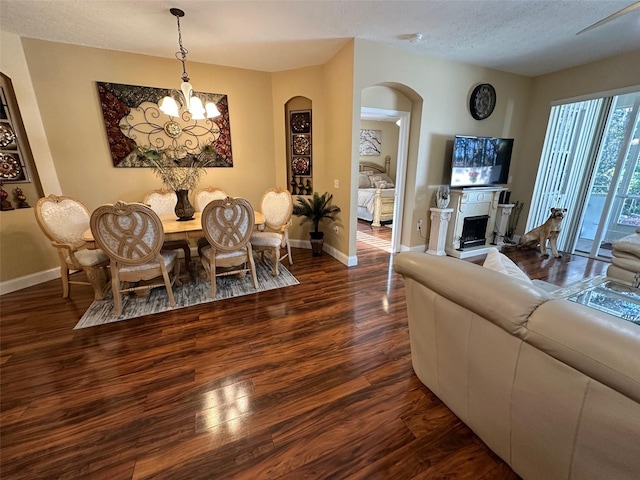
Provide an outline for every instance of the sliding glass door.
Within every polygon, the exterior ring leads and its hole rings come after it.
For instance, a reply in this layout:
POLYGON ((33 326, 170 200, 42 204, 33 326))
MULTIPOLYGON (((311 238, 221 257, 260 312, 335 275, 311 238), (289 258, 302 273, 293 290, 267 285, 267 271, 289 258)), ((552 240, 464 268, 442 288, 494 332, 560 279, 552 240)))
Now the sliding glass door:
POLYGON ((527 226, 528 230, 544 222, 548 216, 551 207, 563 207, 569 209, 558 243, 561 250, 597 256, 610 256, 611 242, 633 231, 640 226, 640 167, 639 163, 640 145, 640 92, 556 106, 552 108, 527 226))

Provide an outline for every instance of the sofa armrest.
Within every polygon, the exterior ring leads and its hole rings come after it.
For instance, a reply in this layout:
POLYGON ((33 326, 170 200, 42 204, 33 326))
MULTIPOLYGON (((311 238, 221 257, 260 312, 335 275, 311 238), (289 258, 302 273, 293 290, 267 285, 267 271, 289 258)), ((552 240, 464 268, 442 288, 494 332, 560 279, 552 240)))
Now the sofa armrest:
POLYGON ((551 301, 541 306, 530 318, 524 340, 553 357, 607 386, 622 393, 635 401, 640 403, 640 327, 630 322, 573 302, 558 299, 551 301))
POLYGON ((550 296, 543 290, 509 276, 463 260, 447 257, 415 252, 405 252, 397 255, 394 259, 394 270, 403 276, 417 281, 436 293, 491 321, 509 333, 523 335, 523 328, 532 312, 542 304, 550 300, 550 296))

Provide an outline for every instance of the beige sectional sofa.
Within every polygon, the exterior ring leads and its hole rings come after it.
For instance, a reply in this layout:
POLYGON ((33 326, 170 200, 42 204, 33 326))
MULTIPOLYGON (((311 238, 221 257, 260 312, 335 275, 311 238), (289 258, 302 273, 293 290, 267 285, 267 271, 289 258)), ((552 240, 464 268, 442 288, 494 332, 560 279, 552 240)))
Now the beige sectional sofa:
POLYGON ((611 264, 608 268, 607 273, 608 277, 620 282, 635 285, 640 280, 637 276, 640 272, 640 234, 637 230, 636 233, 630 234, 612 243, 612 255, 611 264))
POLYGON ((433 392, 497 454, 525 479, 613 479, 640 479, 640 326, 591 308, 562 299, 551 299, 547 293, 524 281, 462 260, 414 252, 397 254, 393 268, 405 278, 412 362, 417 376, 433 392))

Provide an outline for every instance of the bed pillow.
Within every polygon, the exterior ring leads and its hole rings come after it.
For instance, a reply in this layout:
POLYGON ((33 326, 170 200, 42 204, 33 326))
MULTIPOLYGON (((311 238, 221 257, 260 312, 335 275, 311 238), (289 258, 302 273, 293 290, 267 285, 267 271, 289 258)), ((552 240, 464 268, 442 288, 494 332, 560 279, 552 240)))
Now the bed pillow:
POLYGON ((374 187, 377 189, 382 189, 393 188, 394 186, 394 184, 393 183, 389 184, 389 183, 383 180, 379 181, 374 182, 374 187))
POLYGON ((375 182, 378 182, 383 181, 387 183, 387 188, 391 188, 394 186, 393 181, 387 174, 381 173, 380 174, 370 175, 369 176, 370 186, 375 189, 375 182))
POLYGON ((371 188, 370 180, 369 179, 369 175, 362 172, 360 172, 359 177, 359 181, 358 188, 371 188))
POLYGON ((505 274, 529 284, 533 286, 533 282, 529 278, 516 264, 503 254, 499 252, 496 248, 491 248, 488 253, 484 263, 483 267, 505 274))

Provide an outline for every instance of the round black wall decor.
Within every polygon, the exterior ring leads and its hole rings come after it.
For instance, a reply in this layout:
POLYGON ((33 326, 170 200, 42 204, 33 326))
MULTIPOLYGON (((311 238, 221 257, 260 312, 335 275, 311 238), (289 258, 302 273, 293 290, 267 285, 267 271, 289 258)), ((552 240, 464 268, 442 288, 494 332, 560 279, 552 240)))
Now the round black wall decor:
POLYGON ((469 106, 472 117, 477 120, 482 120, 489 117, 495 108, 496 100, 496 92, 494 88, 491 84, 481 84, 476 86, 472 92, 469 106))

